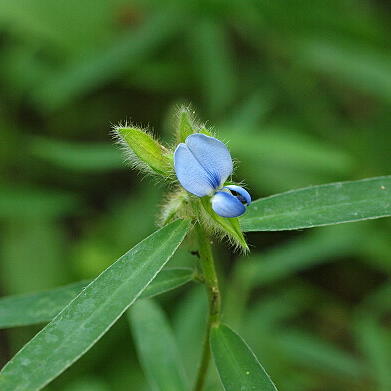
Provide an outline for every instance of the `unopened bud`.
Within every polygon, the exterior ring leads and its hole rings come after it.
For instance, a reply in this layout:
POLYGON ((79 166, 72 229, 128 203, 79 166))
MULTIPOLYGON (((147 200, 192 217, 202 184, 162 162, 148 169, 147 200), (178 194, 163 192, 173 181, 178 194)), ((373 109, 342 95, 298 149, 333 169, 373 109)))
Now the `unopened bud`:
POLYGON ((165 176, 169 176, 172 170, 172 157, 170 157, 169 151, 156 140, 148 133, 144 130, 133 127, 123 127, 119 126, 114 129, 114 133, 118 138, 120 143, 124 148, 126 157, 133 166, 145 172, 165 176))

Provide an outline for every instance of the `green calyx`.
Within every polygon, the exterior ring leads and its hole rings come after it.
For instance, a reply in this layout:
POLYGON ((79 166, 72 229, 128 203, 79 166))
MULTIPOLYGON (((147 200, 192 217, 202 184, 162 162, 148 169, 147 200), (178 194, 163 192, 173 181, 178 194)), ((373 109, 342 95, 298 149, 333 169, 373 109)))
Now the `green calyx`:
POLYGON ((199 219, 202 220, 205 225, 218 236, 218 235, 227 236, 231 241, 235 245, 240 248, 245 252, 249 251, 247 243, 241 228, 239 220, 237 217, 233 218, 228 218, 222 217, 215 213, 213 209, 210 201, 210 197, 206 196, 206 197, 199 198, 200 202, 199 213, 199 219))
POLYGON ((178 143, 185 142, 186 138, 190 135, 196 132, 197 132, 197 127, 195 124, 190 111, 188 108, 183 107, 179 110, 178 115, 176 134, 176 138, 178 143))
POLYGON ((183 189, 180 188, 167 196, 165 201, 162 206, 159 223, 163 226, 178 218, 188 218, 199 223, 212 235, 218 238, 222 238, 227 237, 233 245, 245 252, 249 250, 247 243, 241 228, 239 218, 225 218, 216 214, 212 208, 210 201, 211 197, 207 196, 200 198, 194 196, 188 193, 183 189))
POLYGON ((205 134, 209 136, 214 136, 212 132, 210 131, 204 126, 197 123, 194 117, 194 111, 187 107, 182 106, 179 110, 177 115, 176 136, 177 143, 184 143, 187 137, 194 133, 201 133, 205 134))

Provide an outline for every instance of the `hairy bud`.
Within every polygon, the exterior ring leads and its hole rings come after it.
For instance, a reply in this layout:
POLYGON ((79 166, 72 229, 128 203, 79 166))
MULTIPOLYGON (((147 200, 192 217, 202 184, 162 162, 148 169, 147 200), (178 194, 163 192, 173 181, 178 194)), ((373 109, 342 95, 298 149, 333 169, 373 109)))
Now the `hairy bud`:
POLYGON ((167 177, 172 173, 172 156, 169 151, 150 135, 150 134, 143 130, 135 127, 125 127, 119 126, 114 128, 114 133, 120 144, 123 148, 126 157, 132 166, 146 173, 155 174, 167 177))

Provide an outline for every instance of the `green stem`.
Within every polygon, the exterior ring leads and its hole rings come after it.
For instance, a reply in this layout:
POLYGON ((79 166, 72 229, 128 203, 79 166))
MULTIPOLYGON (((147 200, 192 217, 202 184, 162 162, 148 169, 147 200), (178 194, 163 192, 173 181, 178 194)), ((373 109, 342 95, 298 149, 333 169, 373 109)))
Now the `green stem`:
POLYGON ((201 391, 204 386, 211 356, 209 342, 210 333, 213 326, 217 325, 220 321, 221 305, 221 297, 214 262, 210 239, 200 224, 197 224, 195 228, 197 235, 199 248, 200 264, 204 282, 208 293, 209 311, 206 334, 204 340, 201 361, 194 389, 194 391, 201 391))

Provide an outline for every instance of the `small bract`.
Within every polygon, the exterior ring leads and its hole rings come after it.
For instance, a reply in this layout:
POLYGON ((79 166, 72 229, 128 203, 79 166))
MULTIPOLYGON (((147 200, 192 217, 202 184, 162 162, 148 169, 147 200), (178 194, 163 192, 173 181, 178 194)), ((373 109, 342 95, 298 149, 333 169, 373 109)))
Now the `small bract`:
POLYGON ((236 185, 230 185, 224 186, 225 182, 232 173, 233 169, 232 159, 228 150, 225 144, 217 139, 201 133, 196 133, 187 137, 184 143, 180 143, 177 147, 174 154, 174 166, 177 178, 185 190, 199 197, 210 196, 213 210, 220 216, 229 218, 241 216, 245 211, 247 207, 251 202, 251 195, 243 188, 236 185))

